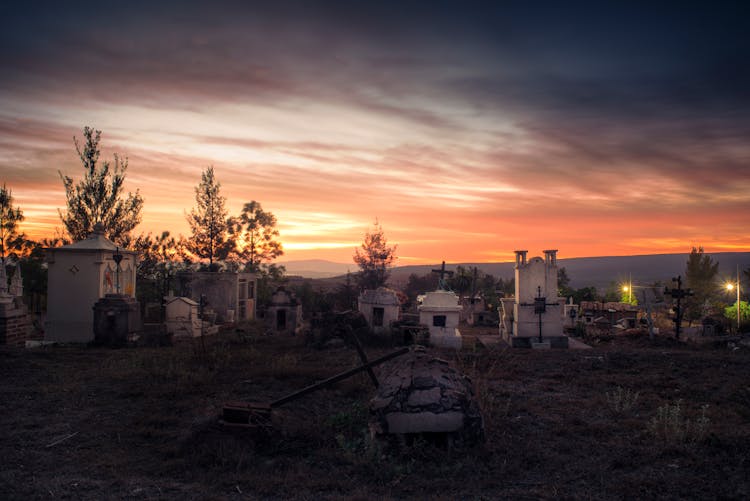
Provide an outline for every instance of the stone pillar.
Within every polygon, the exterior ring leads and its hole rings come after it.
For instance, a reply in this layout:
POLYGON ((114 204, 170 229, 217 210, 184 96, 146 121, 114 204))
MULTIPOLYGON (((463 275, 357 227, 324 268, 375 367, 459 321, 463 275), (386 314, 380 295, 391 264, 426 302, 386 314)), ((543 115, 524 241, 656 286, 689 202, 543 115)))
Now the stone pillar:
POLYGON ((514 251, 516 255, 516 267, 518 267, 522 265, 525 265, 527 261, 527 255, 528 251, 526 250, 517 250, 515 251, 514 251))
POLYGON ((555 267, 557 266, 556 261, 556 257, 557 249, 553 249, 555 250, 545 250, 543 251, 545 255, 545 263, 548 267, 553 266, 551 267, 555 267))

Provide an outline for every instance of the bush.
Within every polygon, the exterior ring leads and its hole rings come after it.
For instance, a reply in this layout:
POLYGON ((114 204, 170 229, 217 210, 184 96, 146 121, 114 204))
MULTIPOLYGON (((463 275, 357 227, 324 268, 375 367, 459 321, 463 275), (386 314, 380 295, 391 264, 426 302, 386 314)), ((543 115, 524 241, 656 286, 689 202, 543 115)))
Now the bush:
POLYGON ((629 412, 637 403, 639 396, 639 392, 634 392, 629 389, 625 389, 620 386, 618 386, 614 391, 605 393, 606 400, 608 408, 613 414, 618 415, 629 412))
POLYGON ((682 415, 681 400, 677 400, 674 404, 666 404, 658 408, 657 415, 650 420, 648 424, 648 431, 656 438, 672 444, 679 443, 695 444, 703 440, 706 436, 710 420, 707 416, 708 404, 702 406, 700 416, 696 419, 692 421, 688 418, 682 415))

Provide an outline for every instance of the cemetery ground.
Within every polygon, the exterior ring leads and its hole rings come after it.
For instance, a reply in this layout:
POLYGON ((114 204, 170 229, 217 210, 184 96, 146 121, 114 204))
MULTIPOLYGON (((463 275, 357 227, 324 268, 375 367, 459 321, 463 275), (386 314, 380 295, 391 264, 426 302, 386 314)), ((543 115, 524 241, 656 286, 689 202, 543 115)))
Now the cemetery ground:
MULTIPOLYGON (((273 415, 274 429, 261 436, 224 432, 213 424, 225 400, 267 402, 358 364, 357 352, 346 346, 322 349, 305 346, 302 337, 245 336, 228 331, 206 341, 205 353, 198 340, 178 343, 175 347, 111 349, 66 346, 0 351, 0 431, 0 496, 4 499, 93 499, 122 498, 241 499, 245 498, 298 499, 442 498, 446 499, 543 498, 607 499, 702 498, 747 499, 750 494, 750 349, 741 345, 688 346, 664 337, 650 343, 646 334, 636 333, 590 340, 594 349, 537 351, 473 345, 469 337, 462 353, 434 352, 471 376, 485 418, 486 444, 470 449, 444 449, 420 438, 410 444, 390 445, 371 440, 367 428, 367 404, 374 391, 366 375, 361 374, 278 408, 273 415)), ((389 352, 392 348, 365 346, 370 358, 389 352)))

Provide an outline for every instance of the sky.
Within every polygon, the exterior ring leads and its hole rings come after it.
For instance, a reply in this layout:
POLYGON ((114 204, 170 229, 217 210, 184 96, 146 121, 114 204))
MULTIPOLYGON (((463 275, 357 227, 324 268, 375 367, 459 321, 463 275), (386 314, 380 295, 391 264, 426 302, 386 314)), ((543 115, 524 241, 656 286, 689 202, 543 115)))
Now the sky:
POLYGON ((238 215, 244 203, 255 200, 276 216, 286 260, 318 258, 347 263, 377 219, 390 243, 397 245, 398 264, 509 261, 515 249, 528 249, 533 256, 554 247, 560 258, 688 252, 693 245, 712 251, 750 251, 750 9, 745 2, 528 2, 353 1, 299 2, 4 2, 0 8, 0 174, 26 218, 21 229, 37 240, 62 228, 57 211, 66 205, 60 173, 79 179, 83 171, 73 141, 87 125, 102 131, 102 158, 111 159, 115 153, 129 160, 125 189, 145 197, 141 223, 134 231, 190 235, 185 215, 195 204, 195 189, 205 168, 212 165, 231 214, 238 215))

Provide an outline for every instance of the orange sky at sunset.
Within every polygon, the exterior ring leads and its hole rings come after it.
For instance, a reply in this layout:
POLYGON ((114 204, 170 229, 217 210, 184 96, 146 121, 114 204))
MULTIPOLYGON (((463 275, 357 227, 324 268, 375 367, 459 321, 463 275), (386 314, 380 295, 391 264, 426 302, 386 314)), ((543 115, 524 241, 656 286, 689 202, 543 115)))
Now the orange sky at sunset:
MULTIPOLYGON (((78 180, 83 172, 72 142, 86 124, 102 131, 103 159, 116 154, 130 158, 125 190, 139 189, 145 200, 139 232, 190 234, 184 214, 195 205, 194 190, 205 167, 213 165, 231 214, 237 215, 245 202, 256 200, 277 217, 286 260, 318 258, 347 263, 377 217, 391 243, 398 244, 398 264, 509 261, 515 249, 559 249, 560 258, 686 252, 699 244, 709 252, 750 250, 750 158, 747 92, 724 77, 713 79, 713 60, 731 69, 736 45, 717 43, 696 59, 689 57, 692 32, 657 16, 641 41, 629 40, 626 30, 593 29, 571 39, 570 30, 557 29, 552 13, 540 21, 527 12, 480 14, 431 13, 418 28, 410 28, 426 13, 405 8, 391 24, 392 11, 327 13, 325 9, 292 16, 275 9, 214 19, 212 14, 189 10, 168 24, 169 14, 157 9, 148 16, 129 11, 90 19, 89 30, 78 31, 72 18, 53 12, 32 20, 26 11, 6 16, 0 84, 0 176, 27 217, 21 228, 33 239, 48 236, 61 226, 57 212, 66 203, 58 170, 78 180), (530 30, 544 31, 554 51, 521 30, 500 38, 491 23, 509 16, 530 30), (684 45, 660 45, 661 37, 677 37, 684 45), (195 30, 206 14, 208 30, 195 30), (663 47, 651 53, 639 44, 663 47), (132 39, 112 36, 123 29, 132 39), (42 34, 32 41, 28 31, 42 34)), ((602 23, 623 18, 618 13, 594 12, 602 23)))

